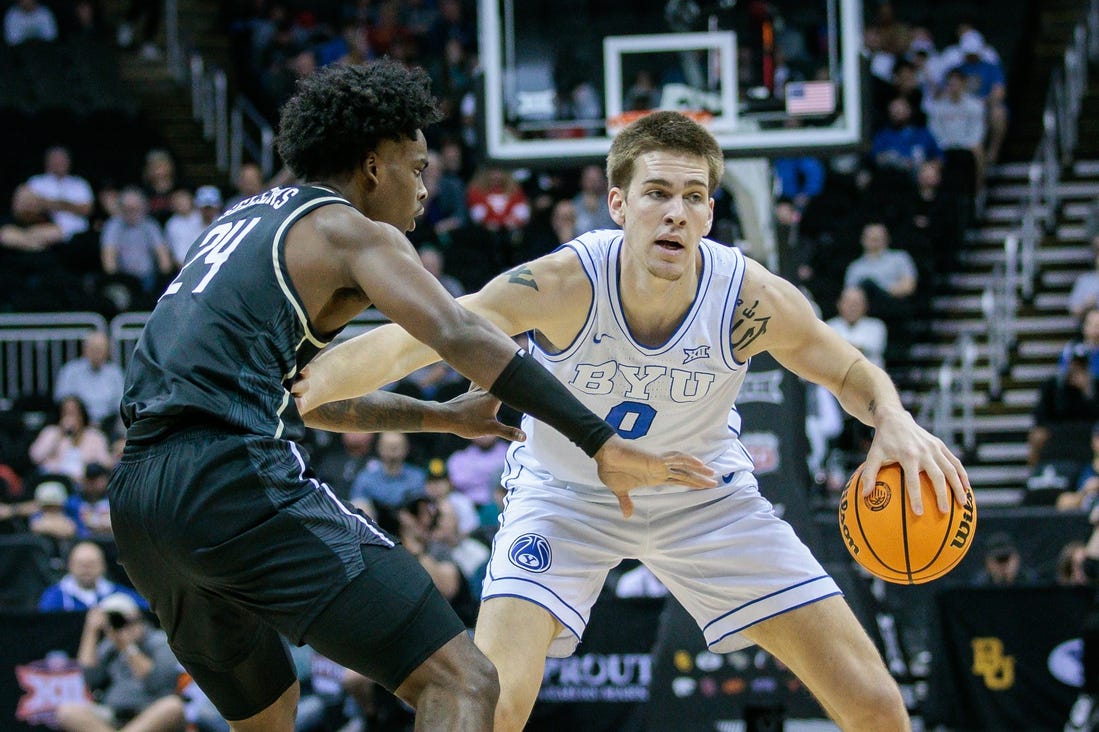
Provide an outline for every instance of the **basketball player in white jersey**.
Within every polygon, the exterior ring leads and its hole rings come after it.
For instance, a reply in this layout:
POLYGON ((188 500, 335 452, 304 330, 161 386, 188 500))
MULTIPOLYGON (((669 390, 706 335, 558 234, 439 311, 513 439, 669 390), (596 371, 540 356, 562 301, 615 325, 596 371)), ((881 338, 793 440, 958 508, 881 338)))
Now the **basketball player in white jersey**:
MULTIPOLYGON (((757 643, 794 670, 843 730, 905 730, 910 725, 899 690, 832 579, 758 491, 752 461, 738 439, 742 427, 734 403, 751 356, 767 351, 795 374, 829 388, 848 412, 877 429, 866 463, 864 491, 883 463, 899 462, 904 470, 913 510, 946 510, 952 497, 964 504, 968 479, 962 465, 940 440, 923 430, 903 408, 889 377, 818 319, 798 290, 737 251, 706 239, 723 162, 720 147, 706 130, 677 112, 655 112, 626 127, 615 139, 608 157, 609 209, 621 229, 586 233, 555 252, 501 275, 462 303, 512 334, 529 333, 532 353, 586 405, 626 437, 651 450, 684 450, 702 458, 721 477, 720 486, 706 491, 664 486, 613 492, 599 482, 592 460, 551 430, 524 417, 527 441, 511 446, 503 481, 508 493, 487 574, 475 641, 497 667, 502 691, 495 715, 495 732, 522 730, 539 691, 546 656, 570 656, 580 639, 608 570, 629 556, 645 563, 695 618, 713 652, 724 653, 757 643), (917 477, 922 469, 933 480, 938 506, 923 507, 917 477)), ((385 326, 345 343, 315 360, 297 390, 303 413, 325 402, 358 396, 439 358, 396 326, 385 326)))

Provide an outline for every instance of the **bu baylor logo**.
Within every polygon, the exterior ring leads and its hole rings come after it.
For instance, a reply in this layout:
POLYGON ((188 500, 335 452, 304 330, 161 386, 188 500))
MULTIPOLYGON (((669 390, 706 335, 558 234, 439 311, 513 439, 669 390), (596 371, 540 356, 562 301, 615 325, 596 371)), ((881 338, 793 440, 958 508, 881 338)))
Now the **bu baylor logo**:
POLYGON ((516 539, 512 544, 508 553, 509 560, 517 567, 536 573, 545 572, 550 566, 552 559, 551 549, 547 540, 538 534, 525 534, 516 539))
POLYGON ((983 677, 986 688, 998 691, 1009 689, 1013 686, 1015 678, 1015 656, 1005 655, 1003 641, 996 637, 977 637, 971 639, 973 655, 972 674, 983 677))

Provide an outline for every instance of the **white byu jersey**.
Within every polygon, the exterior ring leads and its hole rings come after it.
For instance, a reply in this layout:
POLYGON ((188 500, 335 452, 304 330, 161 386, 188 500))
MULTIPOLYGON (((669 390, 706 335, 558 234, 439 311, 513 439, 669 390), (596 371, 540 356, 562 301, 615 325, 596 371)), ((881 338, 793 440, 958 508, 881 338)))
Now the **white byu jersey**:
MULTIPOLYGON (((589 314, 574 341, 558 353, 545 351, 532 341, 531 353, 588 408, 608 421, 620 435, 655 453, 676 450, 692 454, 710 465, 725 484, 748 476, 754 464, 739 440, 741 421, 734 403, 749 364, 737 362, 732 353, 731 336, 745 270, 744 255, 738 250, 703 238, 700 246, 702 266, 695 300, 681 324, 665 343, 652 348, 638 343, 631 334, 623 312, 619 287, 622 231, 602 230, 586 233, 566 245, 576 253, 593 287, 593 300, 589 314)), ((595 462, 553 428, 525 416, 522 425, 528 436, 526 443, 514 443, 509 452, 509 474, 526 470, 548 474, 561 483, 582 486, 600 486, 595 462)), ((634 495, 687 489, 675 485, 633 491, 634 495)))

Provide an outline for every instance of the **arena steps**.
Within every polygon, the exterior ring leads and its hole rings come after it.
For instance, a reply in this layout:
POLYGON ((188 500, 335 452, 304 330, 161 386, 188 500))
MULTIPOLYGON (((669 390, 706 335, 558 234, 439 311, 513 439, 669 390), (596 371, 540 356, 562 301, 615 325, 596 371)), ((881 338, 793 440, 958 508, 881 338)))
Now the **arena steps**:
POLYGON ((967 468, 983 505, 1017 502, 1023 495, 1028 474, 1026 437, 1043 380, 1054 374, 1063 346, 1077 335, 1077 323, 1067 311, 1068 293, 1077 277, 1094 265, 1094 256, 1085 238, 1085 221, 1092 202, 1099 197, 1099 160, 1080 160, 1064 172, 1065 179, 1058 185, 1059 202, 1055 229, 1045 236, 1036 253, 1037 273, 1033 298, 1020 304, 1018 338, 1009 366, 1001 375, 1002 392, 997 400, 989 391, 993 374, 989 361, 988 326, 982 306, 984 292, 993 282, 993 267, 1004 259, 1004 239, 1017 232, 1030 190, 1028 162, 1007 163, 990 169, 986 204, 980 225, 968 232, 957 270, 939 281, 928 305, 929 319, 924 337, 912 347, 904 360, 889 369, 902 388, 902 399, 916 412, 937 387, 941 365, 955 355, 957 337, 969 333, 975 340, 977 359, 972 371, 974 390, 971 398, 976 444, 967 458, 967 468))
POLYGON ((120 62, 123 77, 138 96, 144 116, 176 160, 181 178, 199 184, 220 182, 223 177, 217 170, 214 145, 203 137, 201 124, 192 118, 189 94, 179 86, 160 62, 152 62, 133 55, 125 55, 120 62))
MULTIPOLYGON (((162 54, 159 59, 149 60, 136 53, 121 53, 119 57, 120 72, 127 85, 137 95, 143 113, 166 147, 172 152, 180 169, 180 177, 196 185, 213 184, 226 188, 226 174, 217 168, 215 145, 204 138, 201 124, 193 119, 189 88, 172 77, 162 54)), ((214 0, 178 0, 179 24, 186 54, 192 49, 199 51, 205 59, 227 70, 231 69, 229 43, 223 24, 220 4, 214 0)))

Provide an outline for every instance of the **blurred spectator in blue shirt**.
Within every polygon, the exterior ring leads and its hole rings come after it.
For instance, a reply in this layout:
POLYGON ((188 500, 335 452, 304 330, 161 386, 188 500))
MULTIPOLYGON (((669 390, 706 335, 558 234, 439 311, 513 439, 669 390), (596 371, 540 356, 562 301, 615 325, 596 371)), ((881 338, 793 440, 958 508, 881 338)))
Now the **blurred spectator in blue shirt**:
POLYGON ((121 212, 119 216, 112 216, 104 226, 101 239, 102 270, 108 275, 121 274, 135 278, 145 293, 151 293, 156 285, 158 274, 167 275, 172 272, 171 256, 158 221, 148 214, 147 199, 138 188, 127 188, 121 193, 120 202, 121 212))
POLYGON ((943 156, 941 149, 934 138, 926 128, 914 126, 911 122, 912 111, 908 102, 902 98, 895 98, 888 106, 889 125, 876 133, 872 141, 871 156, 878 166, 898 168, 914 174, 920 165, 927 160, 941 160, 943 156))
POLYGON ((958 45, 964 56, 964 60, 956 68, 965 75, 969 91, 979 98, 984 99, 1005 85, 1005 76, 1000 65, 983 57, 983 53, 985 45, 984 39, 978 31, 973 30, 963 34, 958 45))
POLYGON ((376 449, 378 460, 369 464, 356 478, 351 489, 351 502, 373 516, 375 505, 388 508, 395 508, 403 505, 408 501, 424 494, 427 473, 421 468, 405 461, 410 451, 408 439, 402 432, 384 432, 378 435, 376 449))
POLYGON ((148 604, 139 594, 129 588, 110 581, 106 576, 106 560, 102 549, 94 542, 84 541, 74 545, 69 553, 67 561, 67 573, 61 580, 44 591, 38 603, 38 610, 42 612, 83 611, 96 606, 107 597, 116 593, 122 593, 131 597, 140 608, 148 610, 148 604))
POLYGON ((986 116, 988 139, 985 153, 989 165, 997 162, 1007 127, 1006 84, 1002 68, 998 62, 990 61, 986 53, 987 47, 981 34, 975 30, 969 30, 962 35, 958 45, 964 56, 963 62, 956 67, 966 77, 967 85, 971 93, 986 104, 986 116))
POLYGON ((85 475, 76 493, 70 496, 65 507, 66 513, 73 519, 77 526, 77 536, 81 538, 113 539, 109 501, 107 497, 107 488, 110 472, 104 465, 92 463, 85 468, 85 475))
POLYGON ((54 401, 60 403, 65 396, 77 396, 84 405, 90 421, 110 432, 110 422, 118 417, 124 379, 121 367, 109 361, 109 340, 107 334, 101 331, 94 331, 83 340, 81 357, 65 363, 58 373, 53 392, 54 401))
POLYGON ((773 163, 774 173, 779 189, 776 193, 776 197, 790 199, 798 210, 803 210, 811 198, 819 194, 823 188, 825 177, 825 169, 819 159, 813 157, 805 156, 793 158, 776 158, 773 163))
POLYGON ((1092 306, 1084 311, 1081 320, 1079 338, 1065 345, 1060 356, 1059 371, 1063 375, 1068 373, 1069 364, 1073 357, 1082 354, 1086 354, 1090 373, 1095 377, 1099 377, 1099 307, 1092 306))
POLYGON ((30 40, 55 41, 58 34, 56 20, 50 9, 34 0, 19 0, 6 11, 4 18, 4 35, 6 43, 11 46, 17 45, 30 40))

